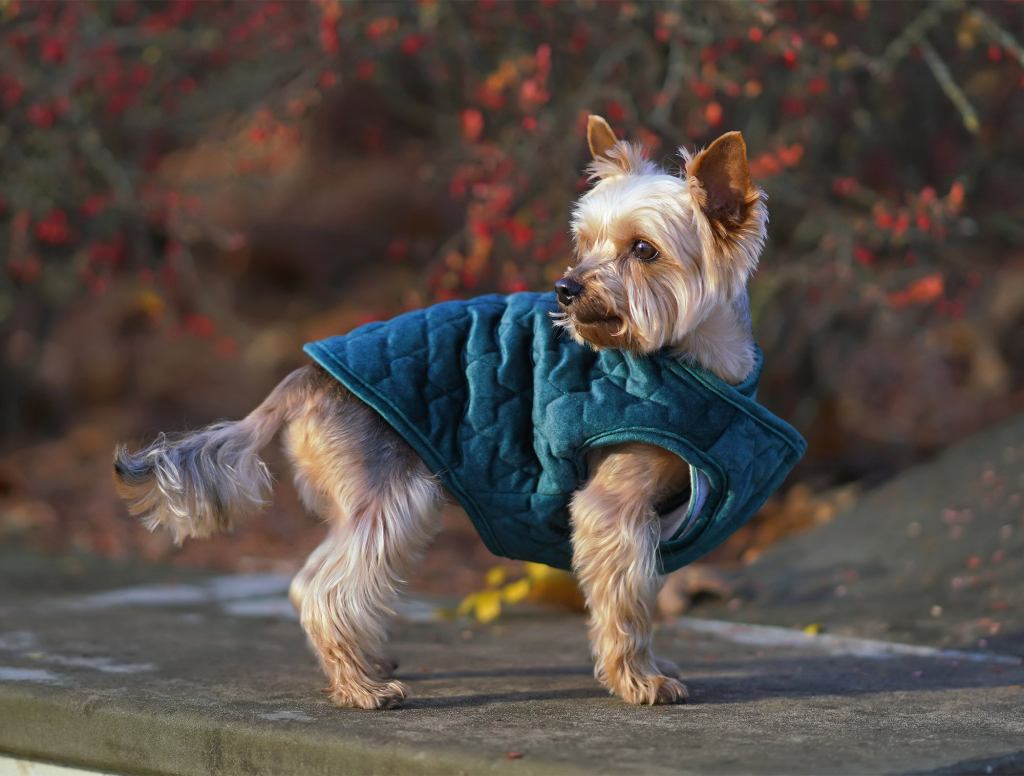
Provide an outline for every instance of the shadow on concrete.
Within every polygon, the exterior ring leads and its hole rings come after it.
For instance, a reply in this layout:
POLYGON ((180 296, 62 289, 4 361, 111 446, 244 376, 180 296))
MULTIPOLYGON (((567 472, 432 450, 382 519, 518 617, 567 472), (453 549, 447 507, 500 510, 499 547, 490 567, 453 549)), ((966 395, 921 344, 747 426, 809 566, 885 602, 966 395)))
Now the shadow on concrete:
POLYGON ((899 692, 924 692, 976 688, 1003 688, 1020 687, 1021 669, 1017 667, 924 658, 872 660, 855 657, 818 657, 799 655, 776 658, 761 657, 748 660, 717 661, 706 664, 706 669, 714 672, 714 677, 703 677, 698 667, 682 664, 683 680, 690 689, 690 703, 725 704, 744 703, 783 698, 794 699, 827 696, 858 696, 899 692), (733 671, 749 671, 744 676, 728 675, 733 671))
POLYGON ((931 770, 903 772, 900 776, 972 776, 976 774, 993 774, 997 776, 1005 776, 1016 775, 1024 773, 1024 749, 993 757, 963 761, 931 770))
POLYGON ((440 697, 411 697, 397 711, 407 711, 446 708, 464 708, 482 706, 498 703, 519 703, 552 700, 580 700, 609 697, 608 691, 596 685, 592 688, 578 688, 555 690, 522 691, 498 693, 488 693, 440 697))
MULTIPOLYGON (((713 661, 688 666, 681 660, 683 679, 690 691, 689 704, 721 705, 751 703, 775 699, 802 699, 833 696, 846 697, 905 692, 922 693, 964 689, 1021 687, 1021 669, 1016 667, 925 658, 894 658, 879 660, 839 656, 822 657, 795 655, 776 658, 759 656, 741 660, 713 661)), ((592 688, 580 688, 523 690, 514 692, 422 698, 414 689, 414 697, 404 705, 406 709, 479 706, 493 703, 606 697, 608 693, 595 682, 592 688)), ((585 666, 531 668, 515 667, 430 673, 398 673, 396 678, 412 682, 424 682, 460 679, 592 676, 592 668, 585 666)))
POLYGON ((589 666, 554 666, 550 667, 525 667, 466 670, 443 672, 429 672, 409 673, 399 670, 396 674, 396 678, 408 681, 426 681, 470 678, 505 677, 529 677, 534 676, 541 677, 575 675, 584 675, 589 676, 593 674, 593 668, 589 666))

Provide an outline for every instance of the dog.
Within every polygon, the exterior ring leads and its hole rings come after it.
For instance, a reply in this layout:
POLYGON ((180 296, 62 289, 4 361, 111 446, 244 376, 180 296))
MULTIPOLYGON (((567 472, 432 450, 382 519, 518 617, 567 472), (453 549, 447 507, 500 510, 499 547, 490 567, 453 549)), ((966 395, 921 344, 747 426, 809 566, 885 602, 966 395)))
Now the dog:
MULTIPOLYGON (((264 503, 273 481, 258 452, 282 430, 302 502, 329 525, 329 533, 295 578, 288 593, 329 682, 330 699, 338 706, 377 710, 402 704, 408 688, 393 676, 383 652, 389 607, 438 526, 437 511, 446 493, 436 462, 425 460, 379 412, 320 366, 305 366, 288 375, 243 421, 219 423, 180 438, 161 437, 134 454, 122 446, 115 451, 115 480, 120 494, 151 530, 159 526, 171 531, 177 541, 221 532, 264 503)), ((575 259, 555 286, 557 303, 540 335, 567 340, 558 353, 620 354, 638 369, 654 356, 697 367, 734 386, 753 373, 757 359, 745 289, 765 245, 767 217, 764 193, 751 182, 744 139, 738 131, 725 134, 697 154, 682 150, 678 173, 656 166, 640 146, 619 140, 604 118, 591 115, 587 128, 592 186, 576 202, 571 221, 575 259)), ((659 504, 692 488, 691 467, 678 453, 643 441, 627 441, 587 450, 586 476, 565 504, 571 529, 571 562, 590 611, 589 632, 597 680, 632 705, 684 702, 688 693, 674 664, 655 658, 652 651, 652 620, 663 571, 657 563, 659 504)))

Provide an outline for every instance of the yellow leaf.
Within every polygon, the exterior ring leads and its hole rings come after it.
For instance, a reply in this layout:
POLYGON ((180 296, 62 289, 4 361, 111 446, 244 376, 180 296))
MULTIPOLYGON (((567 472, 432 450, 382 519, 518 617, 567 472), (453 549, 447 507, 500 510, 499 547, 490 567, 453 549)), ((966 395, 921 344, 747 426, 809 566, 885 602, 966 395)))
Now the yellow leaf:
POLYGON ((491 588, 495 588, 503 584, 507 576, 507 568, 499 566, 497 567, 493 567, 486 572, 486 585, 491 588))
POLYGON ((505 586, 502 592, 503 601, 512 604, 523 601, 529 594, 531 589, 531 581, 527 578, 523 578, 505 586))
POLYGON ((540 603, 562 606, 576 610, 583 610, 583 599, 575 580, 571 574, 557 570, 551 570, 551 573, 543 578, 532 580, 529 596, 529 600, 540 603))
POLYGON ((480 594, 478 593, 471 593, 464 598, 459 604, 455 613, 462 618, 472 613, 476 605, 476 602, 480 594))
POLYGON ((821 631, 821 627, 818 623, 813 623, 806 626, 802 629, 805 634, 810 635, 818 635, 821 631))
POLYGON ((526 562, 525 567, 527 577, 534 580, 538 580, 548 578, 555 574, 559 573, 556 569, 540 563, 526 562))
POLYGON ((475 612, 477 620, 482 623, 489 623, 498 617, 501 612, 501 593, 498 591, 486 591, 481 593, 477 594, 477 598, 475 612))

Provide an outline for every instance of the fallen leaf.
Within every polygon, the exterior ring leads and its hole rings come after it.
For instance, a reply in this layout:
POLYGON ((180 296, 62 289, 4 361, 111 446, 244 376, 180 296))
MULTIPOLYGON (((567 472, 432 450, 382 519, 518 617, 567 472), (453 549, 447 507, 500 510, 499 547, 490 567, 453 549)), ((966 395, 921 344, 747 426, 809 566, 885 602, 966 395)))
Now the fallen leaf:
POLYGON ((503 600, 507 603, 512 604, 518 603, 524 600, 531 593, 531 581, 527 578, 523 578, 507 585, 503 588, 502 593, 503 600))
POLYGON ((503 584, 507 576, 507 568, 500 566, 496 566, 488 570, 486 574, 485 580, 488 587, 495 588, 503 584))
POLYGON ((496 619, 501 614, 501 593, 498 591, 485 591, 477 594, 475 606, 475 615, 477 620, 482 623, 488 623, 496 619))

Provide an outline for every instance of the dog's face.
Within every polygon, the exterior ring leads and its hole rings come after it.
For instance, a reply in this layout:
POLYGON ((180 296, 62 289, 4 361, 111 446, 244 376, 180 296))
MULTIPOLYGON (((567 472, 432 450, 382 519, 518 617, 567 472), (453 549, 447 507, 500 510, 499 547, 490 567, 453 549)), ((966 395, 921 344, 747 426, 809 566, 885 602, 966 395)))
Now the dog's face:
POLYGON ((681 175, 670 174, 649 161, 639 147, 618 140, 603 118, 591 116, 588 125, 588 140, 594 160, 588 169, 596 185, 579 199, 571 219, 576 261, 555 285, 562 310, 555 321, 579 341, 597 348, 618 348, 643 353, 678 344, 719 305, 730 304, 742 292, 763 248, 767 218, 762 192, 750 182, 744 140, 737 131, 724 135, 695 157, 681 149, 685 169, 681 175))

